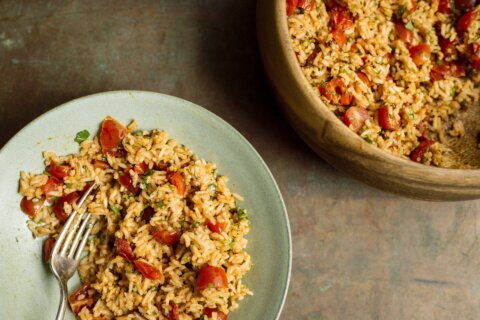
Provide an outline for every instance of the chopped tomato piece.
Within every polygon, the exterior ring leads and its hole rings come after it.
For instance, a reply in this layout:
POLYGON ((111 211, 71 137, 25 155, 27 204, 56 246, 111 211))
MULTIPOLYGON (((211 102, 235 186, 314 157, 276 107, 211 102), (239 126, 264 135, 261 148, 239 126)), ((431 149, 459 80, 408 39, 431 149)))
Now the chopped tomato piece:
POLYGON ((30 217, 34 218, 36 214, 41 207, 42 205, 40 201, 33 201, 33 199, 29 200, 28 201, 27 197, 23 197, 21 201, 20 206, 23 212, 30 216, 30 217))
POLYGON ((118 158, 124 158, 128 155, 127 154, 126 150, 121 147, 120 147, 115 150, 109 151, 107 153, 112 156, 118 158))
POLYGON ((139 191, 139 187, 138 186, 134 186, 128 169, 123 172, 119 172, 119 183, 123 186, 129 191, 134 194, 135 194, 139 191))
POLYGON ((76 315, 85 307, 89 309, 93 308, 96 302, 95 295, 95 290, 89 285, 83 285, 76 290, 69 296, 68 300, 73 313, 76 315))
POLYGON ((107 153, 116 151, 120 145, 123 139, 126 135, 126 128, 121 124, 112 118, 107 116, 103 121, 101 126, 100 135, 100 143, 103 153, 107 153))
POLYGON ((176 188, 177 192, 182 196, 184 196, 186 191, 186 186, 182 174, 179 172, 168 171, 166 175, 166 177, 169 183, 173 184, 176 188))
POLYGON ((438 39, 439 39, 438 41, 443 53, 447 56, 452 55, 455 51, 455 42, 445 38, 441 36, 439 36, 438 39))
POLYGON ((216 267, 207 265, 200 269, 198 274, 197 281, 197 289, 201 291, 207 288, 226 288, 228 285, 228 281, 224 269, 220 267, 216 267))
POLYGON ((208 227, 212 232, 217 233, 221 233, 225 230, 226 226, 225 223, 221 223, 215 220, 210 220, 209 218, 206 223, 208 227))
POLYGON ((411 160, 417 162, 424 162, 424 158, 425 154, 429 149, 429 147, 435 143, 437 141, 430 140, 426 137, 422 137, 421 140, 420 144, 411 152, 410 157, 411 160))
POLYGON ((94 159, 92 162, 94 168, 107 169, 110 167, 109 163, 105 161, 94 159))
POLYGON ((169 304, 171 308, 170 314, 169 316, 169 320, 179 320, 179 310, 178 305, 171 301, 169 304))
POLYGON ((159 243, 167 245, 174 245, 178 243, 180 239, 180 235, 177 231, 172 231, 162 230, 157 227, 152 227, 151 226, 150 231, 152 235, 159 243))
POLYGON ((316 48, 308 57, 306 61, 308 62, 306 63, 313 63, 313 62, 318 54, 319 52, 316 48))
POLYGON ((476 16, 474 11, 472 10, 471 10, 466 13, 458 20, 456 29, 459 34, 462 34, 468 30, 468 29, 474 21, 476 16))
POLYGON ((291 16, 294 12, 298 5, 298 0, 286 0, 286 10, 287 16, 291 16))
POLYGON ((344 30, 333 30, 332 32, 332 36, 335 43, 336 43, 341 47, 343 47, 345 45, 347 38, 344 30))
POLYGON ((148 169, 148 165, 144 162, 142 162, 142 163, 134 165, 133 170, 136 173, 140 175, 144 174, 148 169))
POLYGON ((343 116, 343 121, 352 131, 357 132, 360 130, 365 122, 369 117, 369 115, 366 109, 362 107, 350 107, 345 113, 343 116))
POLYGON ((136 258, 133 252, 132 248, 130 244, 127 240, 118 238, 116 238, 114 244, 115 248, 115 252, 126 260, 130 262, 134 261, 136 258))
POLYGON ((417 66, 421 65, 429 61, 431 53, 430 48, 428 44, 423 43, 413 47, 408 51, 410 51, 410 55, 412 59, 417 66))
POLYGON ((46 184, 41 187, 42 192, 46 195, 48 195, 50 192, 55 191, 61 186, 63 185, 63 182, 57 178, 52 176, 47 180, 46 184))
POLYGON ((382 128, 386 130, 390 130, 395 129, 396 125, 395 121, 392 115, 390 114, 389 109, 387 106, 381 106, 377 111, 378 118, 379 124, 382 128))
POLYGON ((471 47, 472 54, 470 58, 473 65, 477 70, 480 70, 480 44, 472 44, 471 47))
POLYGON ((414 38, 414 34, 411 30, 407 29, 403 23, 404 22, 396 22, 395 25, 395 27, 400 39, 408 46, 412 45, 413 43, 414 38))
POLYGON ((144 209, 142 216, 142 220, 148 223, 155 213, 154 209, 150 206, 148 206, 148 207, 144 209))
POLYGON ((464 68, 454 63, 444 63, 440 65, 434 65, 431 70, 430 75, 431 79, 435 81, 441 80, 445 79, 445 76, 463 77, 466 74, 464 68))
POLYGON ((163 281, 164 277, 162 273, 155 267, 149 263, 143 260, 139 259, 138 259, 134 261, 134 263, 136 267, 143 276, 148 279, 155 280, 159 280, 163 281))
POLYGON ((439 0, 438 11, 442 13, 451 13, 453 12, 451 8, 451 1, 453 0, 439 0))
POLYGON ((62 179, 70 174, 71 168, 70 166, 66 165, 60 165, 54 162, 52 162, 46 167, 46 171, 56 178, 62 179))
POLYGON ((50 237, 44 242, 43 251, 43 256, 44 262, 48 264, 50 261, 53 248, 56 241, 56 238, 52 237, 50 237))
POLYGON ((319 86, 320 93, 324 96, 331 102, 334 104, 350 105, 353 100, 353 96, 352 96, 346 92, 346 87, 342 79, 337 77, 338 78, 334 78, 325 84, 319 86))
POLYGON ((216 316, 217 320, 227 320, 228 318, 228 316, 224 313, 216 309, 212 309, 207 307, 205 308, 204 309, 204 315, 205 315, 210 318, 213 314, 214 313, 216 313, 216 316))
POLYGON ((58 220, 62 223, 64 223, 68 218, 68 216, 64 209, 64 204, 67 203, 72 204, 76 202, 80 197, 80 195, 78 192, 74 191, 64 196, 59 198, 55 204, 54 209, 54 211, 58 220))
POLYGON ((331 9, 329 13, 330 17, 330 24, 333 30, 345 30, 353 26, 354 19, 353 18, 349 11, 345 8, 340 6, 336 6, 331 9))
POLYGON ((301 8, 305 10, 311 10, 313 9, 315 5, 315 1, 313 0, 298 0, 298 2, 297 7, 301 8))
POLYGON ((364 75, 366 74, 362 72, 356 72, 357 76, 370 88, 371 87, 371 83, 367 76, 368 75, 364 75))

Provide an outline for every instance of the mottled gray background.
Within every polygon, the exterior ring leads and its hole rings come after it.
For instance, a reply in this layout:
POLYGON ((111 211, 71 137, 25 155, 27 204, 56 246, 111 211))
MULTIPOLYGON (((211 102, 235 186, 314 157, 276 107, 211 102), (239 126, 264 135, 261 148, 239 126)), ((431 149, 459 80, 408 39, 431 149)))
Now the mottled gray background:
POLYGON ((255 33, 255 0, 101 1, 30 1, 0 0, 0 84, 1 146, 28 122, 53 107, 71 99, 96 92, 119 89, 135 89, 157 91, 181 97, 203 106, 225 119, 246 136, 267 162, 278 182, 288 207, 293 236, 293 269, 291 285, 282 319, 478 319, 480 310, 479 241, 477 233, 477 212, 480 202, 432 203, 401 198, 364 186, 332 168, 310 151, 294 133, 281 114, 268 86, 260 62, 255 33))

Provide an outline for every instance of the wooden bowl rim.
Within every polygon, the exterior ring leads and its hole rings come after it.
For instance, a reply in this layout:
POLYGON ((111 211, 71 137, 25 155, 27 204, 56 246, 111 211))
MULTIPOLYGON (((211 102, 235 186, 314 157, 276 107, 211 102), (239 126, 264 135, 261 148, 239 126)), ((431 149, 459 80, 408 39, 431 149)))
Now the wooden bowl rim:
MULTIPOLYGON (((281 53, 289 64, 288 68, 292 76, 300 87, 304 88, 303 92, 307 99, 312 101, 312 105, 318 113, 328 121, 341 123, 339 119, 328 109, 319 96, 315 94, 310 84, 303 74, 292 46, 288 29, 286 10, 286 0, 272 0, 274 3, 274 20, 280 36, 280 43, 281 53)), ((378 158, 382 158, 394 165, 409 169, 422 176, 427 180, 434 177, 445 179, 452 178, 468 178, 471 182, 472 175, 480 177, 480 169, 468 169, 446 168, 425 165, 409 160, 401 158, 368 143, 353 132, 347 126, 344 125, 340 126, 335 126, 334 130, 351 141, 358 139, 362 145, 362 153, 366 155, 378 158)), ((262 0, 266 2, 271 0, 262 0)))

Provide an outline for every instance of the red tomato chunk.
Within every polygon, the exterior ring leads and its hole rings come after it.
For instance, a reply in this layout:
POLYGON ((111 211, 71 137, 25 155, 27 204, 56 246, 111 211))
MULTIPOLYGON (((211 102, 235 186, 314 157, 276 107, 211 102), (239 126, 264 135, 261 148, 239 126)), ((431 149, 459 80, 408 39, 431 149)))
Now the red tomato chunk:
POLYGON ((208 265, 206 265, 199 271, 197 279, 197 289, 201 291, 208 288, 215 288, 217 289, 222 288, 226 288, 228 285, 228 281, 224 269, 220 267, 216 267, 208 265))

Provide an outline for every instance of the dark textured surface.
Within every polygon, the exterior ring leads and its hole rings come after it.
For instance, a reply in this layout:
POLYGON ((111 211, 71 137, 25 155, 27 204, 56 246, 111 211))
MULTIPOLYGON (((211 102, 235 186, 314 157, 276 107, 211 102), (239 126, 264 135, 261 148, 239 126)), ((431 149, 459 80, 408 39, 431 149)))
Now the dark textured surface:
POLYGON ((255 36, 255 2, 250 0, 240 1, 30 1, 2 0, 0 4, 0 82, 1 146, 27 123, 47 110, 71 99, 95 92, 120 89, 135 89, 156 91, 181 97, 203 106, 225 119, 242 132, 266 160, 282 190, 289 212, 293 236, 293 268, 291 285, 282 319, 477 319, 480 311, 480 265, 477 229, 479 202, 433 203, 412 200, 386 194, 365 186, 334 170, 310 151, 296 136, 279 112, 262 71, 255 36))

